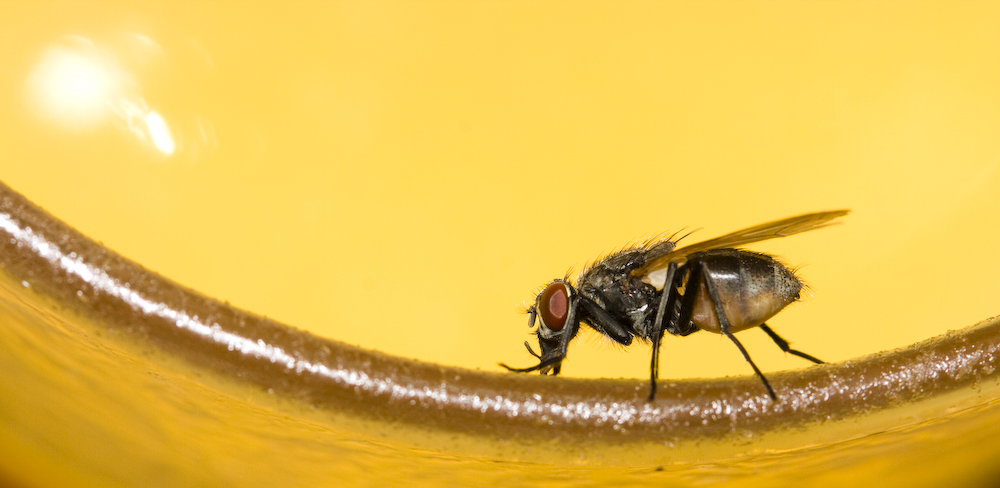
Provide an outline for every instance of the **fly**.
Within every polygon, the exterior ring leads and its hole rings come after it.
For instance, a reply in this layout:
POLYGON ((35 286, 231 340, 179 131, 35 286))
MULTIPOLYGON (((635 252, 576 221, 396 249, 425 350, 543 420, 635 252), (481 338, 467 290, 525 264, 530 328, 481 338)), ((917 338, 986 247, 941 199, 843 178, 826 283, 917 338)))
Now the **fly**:
POLYGON ((770 255, 737 248, 741 245, 795 234, 828 226, 835 219, 848 214, 848 209, 802 215, 762 224, 678 249, 671 238, 655 240, 611 254, 582 270, 574 285, 568 278, 554 280, 543 288, 528 311, 530 328, 538 321, 537 336, 541 352, 537 354, 526 341, 527 350, 539 360, 539 364, 526 368, 513 368, 502 363, 502 367, 514 372, 559 373, 570 341, 578 334, 581 322, 622 345, 630 345, 634 337, 652 343, 649 401, 655 398, 658 374, 660 343, 665 333, 683 337, 702 330, 724 335, 732 341, 760 379, 772 400, 778 399, 771 385, 733 333, 759 326, 785 352, 822 365, 821 359, 791 348, 765 322, 798 298, 804 284, 793 271, 770 255))

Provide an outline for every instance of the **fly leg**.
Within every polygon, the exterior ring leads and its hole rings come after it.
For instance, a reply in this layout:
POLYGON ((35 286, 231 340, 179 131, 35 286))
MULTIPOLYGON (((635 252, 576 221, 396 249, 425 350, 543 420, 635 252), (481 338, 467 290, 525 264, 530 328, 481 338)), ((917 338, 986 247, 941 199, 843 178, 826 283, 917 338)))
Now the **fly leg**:
MULTIPOLYGON (((662 339, 665 332, 680 336, 686 336, 699 330, 691 321, 696 301, 697 294, 692 286, 698 287, 698 283, 690 280, 695 280, 695 272, 700 272, 698 267, 691 269, 687 265, 674 269, 675 264, 671 264, 668 270, 668 276, 669 290, 665 285, 664 296, 669 293, 670 297, 661 297, 657 318, 656 327, 662 327, 662 329, 654 329, 655 337, 662 339), (682 300, 676 317, 672 316, 677 299, 682 300), (685 292, 682 296, 676 291, 681 286, 685 287, 685 292), (671 314, 670 318, 665 317, 663 322, 658 318, 667 313, 671 314), (688 280, 688 284, 684 284, 685 276, 688 280)), ((654 400, 656 388, 656 379, 658 378, 659 346, 658 342, 654 341, 653 348, 651 389, 649 401, 654 400)))
POLYGON ((652 339, 652 353, 650 369, 650 393, 647 401, 653 401, 656 392, 659 367, 659 352, 662 339, 666 328, 670 321, 665 319, 668 308, 672 316, 674 309, 674 303, 676 299, 676 287, 673 283, 677 268, 676 263, 671 263, 668 268, 662 294, 659 303, 653 326, 648 336, 652 339))
POLYGON ((769 327, 765 324, 761 324, 760 327, 778 346, 783 351, 811 361, 817 364, 824 364, 824 362, 810 355, 794 349, 791 349, 788 342, 779 336, 769 327))
POLYGON ((699 281, 704 280, 715 309, 718 320, 720 325, 721 333, 727 337, 735 344, 742 354, 745 359, 751 366, 755 373, 762 381, 768 393, 772 400, 776 401, 777 398, 771 386, 766 378, 752 360, 744 347, 730 331, 730 325, 723 309, 721 300, 718 291, 709 271, 703 263, 697 262, 693 264, 692 274, 686 289, 689 294, 694 295, 700 284, 699 281))
MULTIPOLYGON (((499 363, 500 366, 512 372, 523 373, 541 370, 544 375, 549 369, 553 369, 553 374, 558 374, 559 370, 559 364, 565 358, 565 354, 561 356, 554 356, 546 359, 542 359, 538 365, 525 368, 514 368, 503 363, 499 363)), ((529 351, 536 355, 530 348, 529 345, 529 351)))
POLYGON ((630 345, 633 339, 633 333, 619 322, 602 307, 592 300, 584 296, 577 296, 577 302, 583 311, 581 319, 595 330, 621 344, 626 346, 630 345))

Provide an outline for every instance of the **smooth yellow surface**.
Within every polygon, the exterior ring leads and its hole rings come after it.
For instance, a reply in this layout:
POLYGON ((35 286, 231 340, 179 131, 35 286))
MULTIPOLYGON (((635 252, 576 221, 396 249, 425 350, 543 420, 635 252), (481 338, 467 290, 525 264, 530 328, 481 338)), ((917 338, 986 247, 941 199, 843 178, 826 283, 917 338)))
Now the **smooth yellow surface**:
MULTIPOLYGON (((843 225, 753 247, 801 267, 813 295, 768 322, 798 348, 831 362, 898 347, 994 316, 1000 261, 993 250, 1000 162, 1000 3, 893 2, 327 2, 4 3, 0 8, 5 27, 0 35, 0 179, 71 225, 144 266, 214 297, 333 339, 429 361, 497 371, 497 361, 528 366, 526 318, 517 311, 542 284, 621 246, 660 232, 703 227, 691 241, 808 211, 852 208, 843 225), (73 127, 44 107, 39 71, 52 50, 94 60, 113 80, 88 122, 73 127), (123 107, 161 114, 177 144, 166 155, 123 107)), ((720 336, 700 334, 664 340, 661 377, 709 377, 750 373, 737 351, 720 336)), ((648 373, 649 348, 638 346, 623 354, 594 333, 573 343, 563 373, 572 376, 642 377, 648 373)), ((783 354, 759 331, 739 335, 764 371, 804 367, 808 363, 783 354)))
MULTIPOLYGON (((799 348, 831 362, 898 347, 993 316, 1000 262, 992 252, 997 200, 1000 114, 1000 6, 992 3, 620 2, 366 2, 260 3, 235 6, 229 2, 139 4, 18 2, 3 4, 2 78, 0 179, 83 232, 151 269, 197 290, 327 337, 404 356, 489 370, 499 361, 528 366, 526 318, 517 311, 544 283, 628 243, 657 233, 702 227, 691 242, 792 214, 846 207, 855 210, 842 226, 756 246, 798 266, 814 293, 770 322, 799 348), (169 157, 128 127, 130 119, 110 109, 101 123, 73 130, 39 109, 33 74, 52 48, 97 57, 117 82, 108 104, 127 101, 163 115, 178 146, 169 157)), ((741 356, 721 336, 699 335, 665 340, 662 373, 666 378, 748 374, 741 356)), ((643 377, 648 371, 648 347, 622 354, 594 333, 572 345, 564 375, 643 377)), ((740 334, 763 370, 802 368, 808 363, 783 355, 761 332, 740 334)))

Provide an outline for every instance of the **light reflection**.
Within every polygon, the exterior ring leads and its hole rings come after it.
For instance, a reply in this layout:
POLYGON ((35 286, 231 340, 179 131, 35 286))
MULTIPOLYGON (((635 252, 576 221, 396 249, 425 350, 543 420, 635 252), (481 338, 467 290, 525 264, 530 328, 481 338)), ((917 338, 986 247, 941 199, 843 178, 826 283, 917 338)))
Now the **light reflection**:
POLYGON ((126 81, 122 72, 114 67, 113 62, 89 41, 81 38, 71 38, 67 44, 50 48, 45 52, 28 79, 28 84, 34 109, 39 116, 66 129, 77 131, 85 131, 94 129, 106 120, 108 103, 122 88, 126 81))
POLYGON ((150 111, 146 118, 146 125, 151 137, 153 143, 155 147, 165 154, 172 154, 175 149, 175 143, 169 127, 163 117, 157 111, 150 111))
POLYGON ((166 155, 172 154, 175 149, 175 142, 171 131, 165 119, 157 112, 149 108, 143 99, 138 97, 127 97, 123 96, 118 99, 111 110, 116 115, 114 124, 132 133, 140 142, 152 144, 154 148, 166 155))
POLYGON ((133 134, 142 143, 165 155, 172 155, 176 149, 175 139, 165 118, 158 112, 149 108, 144 98, 138 95, 134 77, 117 63, 109 50, 88 39, 72 37, 59 42, 45 51, 27 79, 29 105, 38 117, 62 129, 80 133, 99 129, 109 121, 133 134))

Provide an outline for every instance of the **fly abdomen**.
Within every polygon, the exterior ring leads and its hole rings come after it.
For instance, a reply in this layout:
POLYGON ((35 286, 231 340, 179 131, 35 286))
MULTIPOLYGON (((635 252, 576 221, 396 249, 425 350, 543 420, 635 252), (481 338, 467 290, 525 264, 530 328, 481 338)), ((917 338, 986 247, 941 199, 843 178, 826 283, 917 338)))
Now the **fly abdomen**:
POLYGON ((691 321, 700 329, 721 334, 721 327, 711 298, 704 280, 712 280, 718 292, 722 308, 730 325, 730 333, 759 326, 792 302, 798 299, 803 283, 791 270, 768 255, 739 249, 718 249, 691 254, 687 263, 700 262, 704 270, 703 278, 699 280, 696 288, 692 289, 689 282, 687 293, 693 292, 697 293, 691 321))

